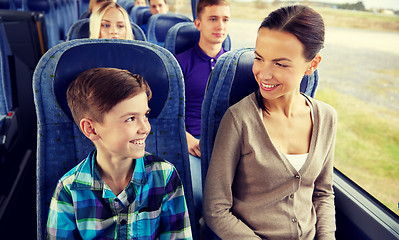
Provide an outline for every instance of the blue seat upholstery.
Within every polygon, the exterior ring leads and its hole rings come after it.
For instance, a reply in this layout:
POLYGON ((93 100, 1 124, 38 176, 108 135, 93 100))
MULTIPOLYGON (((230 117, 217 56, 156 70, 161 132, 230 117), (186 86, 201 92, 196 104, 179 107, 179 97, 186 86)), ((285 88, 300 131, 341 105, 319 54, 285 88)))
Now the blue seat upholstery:
POLYGON ((0 9, 16 10, 14 9, 16 9, 15 6, 14 2, 11 0, 0 0, 0 9))
MULTIPOLYGON (((7 115, 8 111, 12 109, 11 83, 10 70, 9 68, 8 57, 12 55, 12 53, 8 42, 7 37, 3 23, 0 17, 0 75, 0 92, 1 90, 0 99, 0 115, 7 115)), ((1 124, 0 127, 1 130, 1 124)))
POLYGON ((56 45, 60 42, 62 38, 60 38, 61 35, 56 11, 55 7, 52 1, 48 0, 27 0, 22 1, 22 5, 24 5, 26 1, 26 10, 33 11, 44 12, 46 28, 48 40, 48 44, 47 48, 50 48, 56 45))
MULTIPOLYGON (((12 152, 13 145, 17 145, 16 140, 18 136, 18 131, 22 129, 18 129, 17 109, 14 108, 13 99, 12 80, 16 80, 11 75, 11 70, 9 60, 12 56, 12 52, 8 42, 7 37, 3 23, 0 17, 0 166, 5 167, 2 164, 6 161, 8 153, 12 152)), ((11 160, 16 161, 15 156, 12 156, 11 160)), ((27 141, 29 139, 23 139, 27 141)))
POLYGON ((2 131, 3 129, 3 125, 7 120, 7 115, 13 108, 12 98, 11 83, 10 70, 9 66, 8 57, 12 55, 3 23, 0 17, 0 135, 1 137, 0 142, 0 146, 3 145, 3 139, 6 131, 2 131))
MULTIPOLYGON (((168 30, 165 40, 164 47, 168 50, 173 54, 176 55, 182 52, 195 46, 199 41, 200 37, 200 33, 196 27, 195 28, 194 22, 182 22, 175 25, 168 30)), ((231 48, 231 42, 229 34, 223 43, 223 48, 229 52, 231 48)))
MULTIPOLYGON (((218 60, 210 76, 202 107, 201 126, 202 131, 200 144, 202 163, 202 178, 204 184, 208 166, 213 148, 213 144, 217 131, 218 127, 223 116, 228 107, 236 103, 246 96, 258 89, 258 85, 252 72, 252 66, 255 58, 254 49, 246 48, 234 50, 223 54, 218 60)), ((300 91, 311 97, 314 97, 318 83, 318 71, 316 70, 313 74, 304 76, 301 83, 300 91)))
POLYGON ((140 26, 142 24, 146 23, 147 20, 148 22, 148 17, 145 22, 142 20, 146 20, 142 18, 145 12, 149 12, 149 6, 136 6, 132 8, 130 14, 129 14, 133 22, 140 26))
MULTIPOLYGON (((77 21, 71 26, 68 32, 66 40, 68 41, 76 39, 89 38, 90 34, 90 30, 89 27, 90 23, 89 18, 85 18, 77 21)), ((144 33, 141 28, 137 25, 135 23, 131 22, 132 29, 135 40, 137 40, 146 41, 146 37, 144 33)))
POLYGON ((21 11, 27 10, 26 1, 27 0, 13 0, 16 10, 21 11))
POLYGON ((148 21, 146 34, 147 36, 147 40, 152 43, 154 43, 160 46, 164 47, 164 43, 169 29, 178 23, 183 22, 192 22, 192 20, 186 16, 180 14, 168 13, 166 14, 156 14, 150 17, 148 21))
MULTIPOLYGON (((149 103, 151 110, 149 117, 152 129, 146 141, 146 150, 171 162, 176 166, 184 185, 191 221, 194 219, 192 189, 184 122, 184 85, 181 70, 176 60, 170 52, 147 42, 110 39, 77 39, 57 45, 46 53, 37 65, 33 78, 34 97, 38 121, 37 174, 37 209, 38 233, 39 239, 44 239, 45 230, 50 200, 56 185, 57 180, 71 168, 86 157, 93 147, 92 143, 81 133, 73 120, 66 102, 66 90, 70 82, 85 70, 97 67, 112 67, 129 70, 130 72, 142 75, 148 82, 153 92, 153 96, 149 103)), ((198 234, 195 223, 192 222, 194 235, 198 234)))
POLYGON ((88 7, 90 2, 90 0, 80 0, 80 3, 79 16, 86 11, 88 11, 88 7))
POLYGON ((120 5, 125 9, 127 13, 130 13, 132 9, 134 6, 134 1, 132 0, 127 0, 121 1, 119 0, 118 3, 120 5))

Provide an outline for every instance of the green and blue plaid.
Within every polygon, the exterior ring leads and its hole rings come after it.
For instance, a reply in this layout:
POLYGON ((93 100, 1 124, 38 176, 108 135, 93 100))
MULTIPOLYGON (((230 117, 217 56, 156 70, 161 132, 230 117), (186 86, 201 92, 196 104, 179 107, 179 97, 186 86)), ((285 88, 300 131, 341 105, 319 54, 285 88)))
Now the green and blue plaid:
POLYGON ((171 163, 152 155, 148 155, 136 160, 134 173, 131 180, 126 189, 116 196, 101 178, 95 164, 96 150, 89 154, 87 158, 67 173, 59 180, 54 194, 51 201, 47 226, 47 239, 138 239, 142 240, 151 239, 192 239, 190 222, 185 198, 182 183, 175 168, 171 163))

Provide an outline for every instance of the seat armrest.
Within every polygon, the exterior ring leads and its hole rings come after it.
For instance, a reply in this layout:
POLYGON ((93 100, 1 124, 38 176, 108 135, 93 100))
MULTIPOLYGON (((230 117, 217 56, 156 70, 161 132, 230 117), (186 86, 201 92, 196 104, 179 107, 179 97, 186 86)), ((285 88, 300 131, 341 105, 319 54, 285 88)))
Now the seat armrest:
POLYGON ((0 149, 3 153, 3 151, 8 151, 10 147, 17 135, 18 130, 17 113, 16 111, 11 111, 7 113, 8 114, 0 117, 1 124, 0 139, 0 149))

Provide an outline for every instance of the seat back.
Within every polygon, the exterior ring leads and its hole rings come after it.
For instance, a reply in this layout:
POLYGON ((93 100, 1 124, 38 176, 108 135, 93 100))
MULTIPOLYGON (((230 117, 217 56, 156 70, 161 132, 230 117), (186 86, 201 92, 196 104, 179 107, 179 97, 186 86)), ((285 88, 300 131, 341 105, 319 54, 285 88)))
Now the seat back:
MULTIPOLYGON (((90 36, 90 20, 89 18, 85 18, 77 21, 71 26, 68 32, 66 40, 68 41, 76 39, 89 38, 90 36)), ((137 40, 146 41, 146 37, 144 33, 140 27, 136 24, 132 22, 131 23, 132 29, 135 40, 137 40)))
POLYGON ((79 14, 81 15, 83 12, 87 11, 89 6, 90 0, 80 0, 80 8, 79 12, 80 10, 79 14))
MULTIPOLYGON (((78 39, 60 44, 48 51, 42 58, 36 68, 33 79, 34 97, 38 121, 37 172, 37 207, 38 235, 40 240, 44 238, 50 200, 55 188, 57 180, 70 169, 86 157, 93 148, 92 144, 79 130, 73 120, 66 101, 66 90, 70 82, 85 70, 97 67, 112 67, 129 70, 130 72, 142 75, 148 82, 153 92, 153 96, 149 103, 151 110, 149 117, 152 129, 146 141, 146 150, 173 163, 178 171, 184 185, 187 203, 191 219, 194 219, 192 190, 184 123, 184 85, 181 70, 176 60, 171 53, 164 49, 142 41, 135 41, 111 39, 78 39)), ((193 234, 197 234, 196 226, 193 222, 193 234)))
MULTIPOLYGON (((10 70, 8 61, 8 57, 12 55, 3 23, 0 17, 0 117, 0 124, 3 118, 12 108, 12 99, 10 70)), ((0 127, 1 130, 1 124, 0 127)))
POLYGON ((11 0, 0 0, 0 9, 16 10, 14 9, 16 9, 15 6, 14 2, 11 0))
POLYGON ((8 149, 5 145, 4 137, 6 137, 6 131, 3 131, 3 125, 5 125, 7 121, 7 115, 12 108, 13 108, 12 103, 11 79, 10 74, 10 70, 9 66, 8 57, 11 56, 11 50, 8 43, 7 37, 1 18, 0 19, 0 138, 1 136, 0 143, 0 163, 2 163, 4 154, 3 151, 5 152, 8 149))
MULTIPOLYGON (((168 50, 173 54, 176 55, 183 52, 188 49, 192 48, 198 43, 200 38, 200 34, 199 30, 195 27, 194 22, 180 22, 175 25, 168 30, 165 40, 164 47, 168 50)), ((229 52, 231 48, 231 40, 229 34, 223 43, 223 48, 229 52)))
POLYGON ((130 13, 132 9, 134 6, 134 1, 132 0, 126 0, 124 1, 118 1, 118 4, 123 7, 126 11, 128 13, 130 13))
MULTIPOLYGON (((255 58, 254 49, 244 48, 231 51, 224 54, 219 58, 210 76, 202 107, 201 126, 202 131, 200 144, 202 163, 202 178, 204 183, 213 147, 214 140, 221 120, 228 107, 236 103, 259 88, 252 72, 252 66, 255 58)), ((314 97, 318 82, 318 73, 317 69, 312 75, 304 76, 301 83, 300 91, 311 97, 314 97)))
POLYGON ((143 16, 145 12, 149 12, 149 6, 136 6, 131 9, 130 16, 133 22, 140 26, 143 24, 143 16))
POLYGON ((63 40, 63 28, 59 27, 59 20, 57 16, 56 9, 53 1, 49 0, 26 0, 22 2, 27 4, 26 5, 27 10, 31 11, 44 12, 45 18, 45 22, 48 40, 48 46, 46 46, 48 49, 56 45, 61 41, 63 40))
POLYGON ((179 14, 172 13, 169 13, 165 14, 156 14, 150 17, 148 21, 147 32, 146 31, 147 39, 148 41, 156 44, 163 47, 169 29, 178 23, 183 22, 192 22, 192 20, 186 16, 179 14))

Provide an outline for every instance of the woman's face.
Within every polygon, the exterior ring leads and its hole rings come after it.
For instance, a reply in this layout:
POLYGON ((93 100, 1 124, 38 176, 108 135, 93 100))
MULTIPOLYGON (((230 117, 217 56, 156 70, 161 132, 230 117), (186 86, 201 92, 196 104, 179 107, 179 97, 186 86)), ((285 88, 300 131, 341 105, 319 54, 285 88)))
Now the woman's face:
POLYGON ((100 34, 99 38, 107 38, 122 39, 126 39, 126 26, 125 22, 124 17, 121 11, 116 8, 109 8, 105 13, 101 21, 100 34))
POLYGON ((309 72, 309 67, 314 66, 313 61, 307 61, 304 56, 304 46, 295 36, 289 33, 280 31, 273 30, 266 28, 261 28, 258 33, 256 42, 255 53, 255 58, 252 70, 256 80, 259 85, 261 93, 264 99, 272 100, 290 94, 299 93, 300 83, 305 74, 311 74, 316 68, 309 72))

